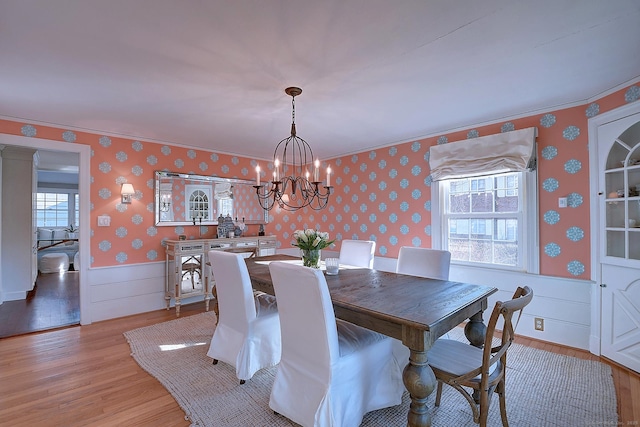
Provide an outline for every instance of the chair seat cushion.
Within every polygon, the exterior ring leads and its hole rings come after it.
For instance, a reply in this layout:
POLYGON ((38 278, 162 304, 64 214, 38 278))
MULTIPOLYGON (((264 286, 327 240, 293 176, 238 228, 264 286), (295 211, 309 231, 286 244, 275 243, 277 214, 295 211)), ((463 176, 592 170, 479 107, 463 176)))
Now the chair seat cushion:
POLYGON ((257 317, 265 316, 278 313, 277 304, 275 296, 270 295, 265 293, 254 291, 254 297, 257 317))
MULTIPOLYGON (((429 365, 435 369, 459 376, 465 374, 478 368, 482 365, 483 350, 466 343, 455 340, 447 339, 438 339, 427 353, 428 361, 429 365)), ((490 368, 490 375, 496 369, 497 365, 495 362, 490 368)))
POLYGON ((339 345, 339 353, 340 357, 346 356, 360 349, 368 346, 382 340, 387 339, 387 337, 381 334, 345 321, 336 319, 339 345))

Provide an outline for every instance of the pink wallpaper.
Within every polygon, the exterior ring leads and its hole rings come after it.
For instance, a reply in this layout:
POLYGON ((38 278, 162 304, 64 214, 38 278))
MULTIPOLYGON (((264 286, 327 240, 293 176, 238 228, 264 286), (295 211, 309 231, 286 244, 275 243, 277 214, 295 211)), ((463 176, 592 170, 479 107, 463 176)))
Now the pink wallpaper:
MULTIPOLYGON (((640 87, 631 86, 589 104, 462 131, 454 132, 329 160, 323 166, 331 165, 333 172, 332 181, 336 191, 329 207, 321 211, 306 209, 295 213, 272 210, 266 232, 278 236, 280 247, 290 247, 293 231, 302 228, 316 228, 330 233, 331 238, 351 238, 377 240, 376 256, 396 257, 402 245, 431 247, 431 180, 429 175, 428 156, 430 146, 505 131, 535 126, 539 129, 538 146, 540 238, 540 256, 541 274, 586 279, 590 278, 589 184, 587 119, 592 116, 640 99, 640 87), (569 208, 558 209, 557 197, 568 197, 569 208)), ((0 133, 49 139, 90 145, 92 149, 91 170, 91 225, 91 239, 90 246, 92 267, 150 262, 164 259, 163 239, 175 239, 180 233, 195 239, 199 234, 198 226, 172 227, 154 227, 154 171, 159 170, 250 179, 255 179, 255 160, 182 147, 7 120, 0 120, 0 133), (136 191, 132 205, 120 204, 120 184, 124 182, 132 183, 136 191), (96 227, 97 215, 111 215, 111 227, 96 227)), ((214 236, 215 227, 203 227, 205 236, 214 236)), ((250 226, 248 233, 257 234, 257 226, 250 226)), ((245 204, 250 194, 238 196, 245 204)), ((263 170, 263 179, 270 172, 263 170)))
POLYGON ((507 131, 531 127, 538 127, 538 165, 540 252, 540 273, 544 275, 585 279, 590 279, 590 235, 588 118, 640 99, 640 86, 631 86, 589 104, 461 131, 454 132, 333 159, 327 162, 335 172, 335 198, 328 210, 317 212, 307 209, 302 214, 273 211, 274 221, 273 228, 283 246, 288 246, 294 230, 304 228, 314 228, 329 232, 332 238, 376 240, 376 256, 397 257, 400 246, 431 246, 431 182, 428 164, 429 147, 436 144, 451 142, 507 131), (558 197, 568 197, 568 208, 558 208, 558 197))

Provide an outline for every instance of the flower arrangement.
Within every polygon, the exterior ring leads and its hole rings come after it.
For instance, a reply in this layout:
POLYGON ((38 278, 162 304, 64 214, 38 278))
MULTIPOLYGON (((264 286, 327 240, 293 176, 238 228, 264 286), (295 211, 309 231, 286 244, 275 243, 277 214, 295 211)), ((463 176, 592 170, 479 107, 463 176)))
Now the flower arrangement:
POLYGON ((305 230, 296 230, 293 235, 296 241, 291 244, 301 249, 302 255, 303 265, 307 267, 318 268, 320 267, 320 253, 321 249, 325 248, 334 243, 335 240, 329 240, 329 234, 326 232, 322 232, 311 229, 307 229, 305 230))
POLYGON ((296 230, 293 235, 296 241, 292 245, 304 250, 320 250, 325 248, 334 243, 335 239, 330 241, 328 232, 322 232, 311 229, 307 229, 305 230, 296 230))

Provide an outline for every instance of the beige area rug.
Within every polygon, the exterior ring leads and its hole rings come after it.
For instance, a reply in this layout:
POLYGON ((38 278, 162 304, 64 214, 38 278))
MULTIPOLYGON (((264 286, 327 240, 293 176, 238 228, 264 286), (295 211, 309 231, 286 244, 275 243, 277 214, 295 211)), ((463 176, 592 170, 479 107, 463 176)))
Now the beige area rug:
MULTIPOLYGON (((240 385, 233 368, 222 362, 214 366, 206 355, 216 320, 214 312, 208 312, 129 331, 124 334, 131 347, 132 355, 139 365, 162 383, 174 397, 194 426, 234 427, 239 426, 289 426, 296 425, 284 417, 274 414, 268 405, 270 391, 277 367, 261 370, 244 385, 240 385)), ((611 369, 605 364, 573 358, 515 344, 510 350, 506 389, 508 418, 511 426, 596 426, 617 424, 616 401, 611 369)), ((444 427, 473 425, 470 408, 462 396, 450 387, 445 386, 441 406, 434 408, 435 390, 429 398, 429 404, 432 409, 432 425, 444 427)), ((366 415, 362 426, 405 427, 409 403, 408 393, 404 393, 402 405, 372 412, 366 415)), ((497 395, 491 404, 488 426, 501 426, 497 395)), ((461 330, 457 328, 449 334, 452 339, 464 339, 461 330)))

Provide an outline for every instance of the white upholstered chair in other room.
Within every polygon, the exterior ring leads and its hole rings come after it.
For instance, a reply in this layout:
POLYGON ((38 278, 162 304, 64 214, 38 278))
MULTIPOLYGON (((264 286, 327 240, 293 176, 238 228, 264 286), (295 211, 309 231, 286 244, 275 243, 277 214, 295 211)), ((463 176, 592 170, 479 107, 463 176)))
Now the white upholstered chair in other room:
POLYGON ((219 318, 207 355, 214 359, 214 364, 221 360, 235 367, 236 374, 242 384, 260 369, 276 365, 280 361, 281 347, 280 325, 275 297, 267 294, 253 291, 243 255, 217 250, 208 251, 209 262, 216 282, 219 318))
POLYGON ((449 251, 426 248, 404 246, 400 248, 397 262, 396 273, 443 280, 448 280, 450 267, 451 254, 449 251))
POLYGON ((303 426, 340 427, 359 426, 366 412, 400 404, 404 388, 400 368, 392 356, 391 340, 383 335, 347 322, 336 319, 326 281, 321 270, 279 262, 271 262, 270 270, 278 303, 282 335, 282 356, 272 388, 269 405, 274 411, 303 426))
POLYGON ((507 352, 514 339, 514 332, 523 309, 530 303, 533 297, 533 292, 529 286, 517 288, 511 300, 504 302, 497 301, 488 323, 483 349, 455 340, 442 339, 436 341, 433 346, 428 352, 428 363, 432 367, 438 383, 435 406, 440 406, 443 384, 450 385, 461 393, 471 406, 474 422, 486 427, 491 397, 494 391, 498 393, 502 423, 504 427, 508 427, 505 393, 505 372, 507 360, 507 352), (502 330, 499 336, 495 334, 497 324, 502 317, 502 330), (513 319, 514 313, 518 313, 514 326, 513 319), (470 394, 469 389, 475 392, 470 394))
POLYGON ((375 248, 375 241, 353 240, 345 239, 347 240, 342 240, 339 257, 341 266, 343 264, 359 267, 373 268, 375 248))

